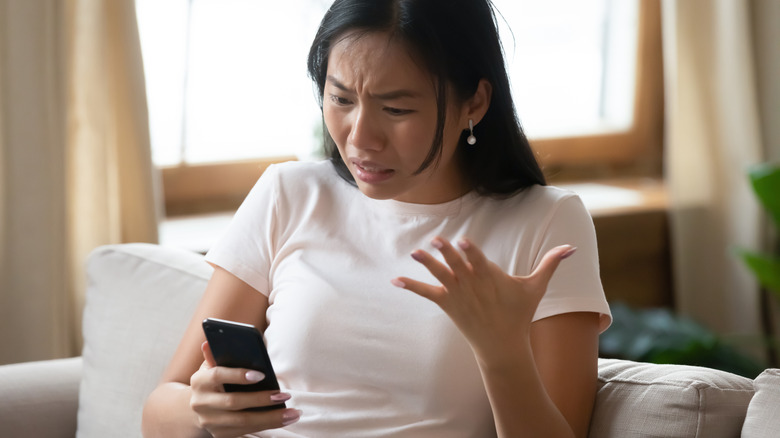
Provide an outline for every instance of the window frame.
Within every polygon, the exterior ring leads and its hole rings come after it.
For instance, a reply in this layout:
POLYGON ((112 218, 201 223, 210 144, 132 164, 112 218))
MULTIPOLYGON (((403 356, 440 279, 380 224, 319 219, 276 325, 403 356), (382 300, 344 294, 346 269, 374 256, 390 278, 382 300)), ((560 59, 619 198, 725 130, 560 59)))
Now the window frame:
POLYGON ((633 123, 627 131, 592 135, 529 140, 548 177, 553 181, 564 181, 582 179, 633 176, 661 177, 664 111, 663 64, 661 32, 661 11, 660 0, 640 0, 637 45, 637 59, 633 123))
MULTIPOLYGON (((637 58, 633 124, 628 130, 620 132, 557 138, 531 139, 531 143, 550 183, 582 180, 627 177, 643 177, 662 178, 663 112, 663 71, 660 0, 640 0, 637 46, 637 58)), ((160 167, 166 217, 235 210, 265 169, 272 164, 297 159, 290 156, 219 163, 187 164, 160 167)))

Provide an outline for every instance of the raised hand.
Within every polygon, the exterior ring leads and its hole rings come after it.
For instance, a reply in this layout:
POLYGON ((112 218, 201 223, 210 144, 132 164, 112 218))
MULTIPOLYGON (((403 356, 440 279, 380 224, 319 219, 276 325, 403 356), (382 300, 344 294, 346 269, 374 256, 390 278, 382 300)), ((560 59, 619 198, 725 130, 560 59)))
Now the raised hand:
POLYGON ((512 276, 505 273, 499 266, 487 259, 483 252, 470 241, 463 239, 457 243, 463 255, 446 239, 437 237, 430 243, 443 254, 444 264, 425 251, 417 250, 411 254, 414 259, 424 265, 441 284, 432 285, 405 277, 399 277, 390 281, 396 286, 409 290, 434 302, 444 310, 467 339, 477 356, 484 359, 505 352, 507 343, 528 339, 532 318, 552 276, 561 261, 573 254, 576 248, 569 245, 558 246, 548 251, 534 271, 526 276, 512 276))

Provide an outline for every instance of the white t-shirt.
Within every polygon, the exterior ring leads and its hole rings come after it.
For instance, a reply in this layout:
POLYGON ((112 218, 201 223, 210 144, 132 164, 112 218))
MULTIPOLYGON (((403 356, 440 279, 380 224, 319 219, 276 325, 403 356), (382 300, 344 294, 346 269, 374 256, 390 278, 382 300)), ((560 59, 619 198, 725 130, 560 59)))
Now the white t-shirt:
POLYGON ((572 311, 600 312, 602 331, 612 321, 600 281, 596 240, 592 220, 578 197, 570 192, 547 186, 533 186, 510 198, 502 200, 470 194, 444 204, 427 205, 370 199, 337 175, 330 162, 287 162, 267 169, 236 214, 227 232, 207 254, 207 260, 229 271, 269 298, 265 339, 282 390, 293 395, 287 406, 303 410, 300 421, 285 428, 258 433, 262 437, 449 437, 486 437, 495 435, 492 413, 472 350, 452 322, 434 303, 391 284, 390 280, 401 275, 438 285, 437 280, 409 255, 415 249, 424 249, 443 260, 429 242, 437 234, 452 241, 465 236, 481 248, 490 259, 512 275, 530 274, 547 250, 563 243, 578 247, 576 254, 560 264, 536 312, 534 320, 572 311))

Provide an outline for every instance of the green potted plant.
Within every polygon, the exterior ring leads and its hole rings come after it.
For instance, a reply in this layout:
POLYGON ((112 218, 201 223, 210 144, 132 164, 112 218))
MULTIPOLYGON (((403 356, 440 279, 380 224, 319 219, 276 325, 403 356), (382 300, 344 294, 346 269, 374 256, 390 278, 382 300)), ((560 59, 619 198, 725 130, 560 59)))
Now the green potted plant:
MULTIPOLYGON (((757 198, 766 210, 775 227, 776 239, 780 239, 780 164, 761 164, 750 169, 748 175, 757 198)), ((745 263, 755 275, 759 283, 780 300, 780 242, 775 242, 772 253, 762 253, 740 249, 740 254, 745 263)))
MULTIPOLYGON (((765 365, 736 348, 737 341, 716 334, 688 318, 677 315, 669 309, 633 309, 623 303, 612 303, 613 325, 600 337, 600 356, 612 357, 652 363, 668 363, 706 366, 753 378, 764 369, 765 365)), ((755 194, 768 213, 775 228, 776 241, 768 253, 739 249, 738 255, 755 275, 762 288, 764 319, 764 338, 755 340, 767 344, 770 366, 777 366, 777 356, 773 347, 771 321, 767 312, 770 294, 780 301, 780 164, 761 164, 750 169, 748 175, 755 194)))
POLYGON ((775 243, 769 248, 769 252, 759 252, 741 249, 737 252, 748 268, 752 271, 762 288, 761 295, 763 332, 767 339, 767 352, 771 366, 777 366, 778 359, 777 355, 776 344, 772 341, 773 333, 772 321, 768 306, 770 306, 770 295, 774 295, 775 299, 780 299, 780 164, 765 163, 749 168, 748 175, 755 195, 766 211, 775 230, 775 243))
POLYGON ((736 340, 718 335, 689 318, 675 314, 672 310, 664 308, 635 309, 623 303, 610 303, 613 320, 613 325, 600 336, 599 356, 607 358, 617 358, 650 363, 696 365, 718 369, 754 379, 766 367, 753 358, 734 347, 736 340))

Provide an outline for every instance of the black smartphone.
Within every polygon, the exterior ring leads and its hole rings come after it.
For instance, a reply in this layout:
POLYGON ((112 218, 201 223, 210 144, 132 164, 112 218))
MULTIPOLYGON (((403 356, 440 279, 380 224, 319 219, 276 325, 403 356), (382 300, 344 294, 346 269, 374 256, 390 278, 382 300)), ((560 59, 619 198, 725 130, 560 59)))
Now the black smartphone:
MULTIPOLYGON (((224 384, 225 392, 248 392, 274 390, 279 390, 280 388, 269 357, 261 334, 253 325, 214 318, 208 318, 203 321, 202 326, 217 366, 252 369, 263 373, 266 377, 259 382, 251 384, 224 384)), ((252 410, 260 410, 281 409, 287 407, 283 402, 272 406, 252 408, 252 410)))

